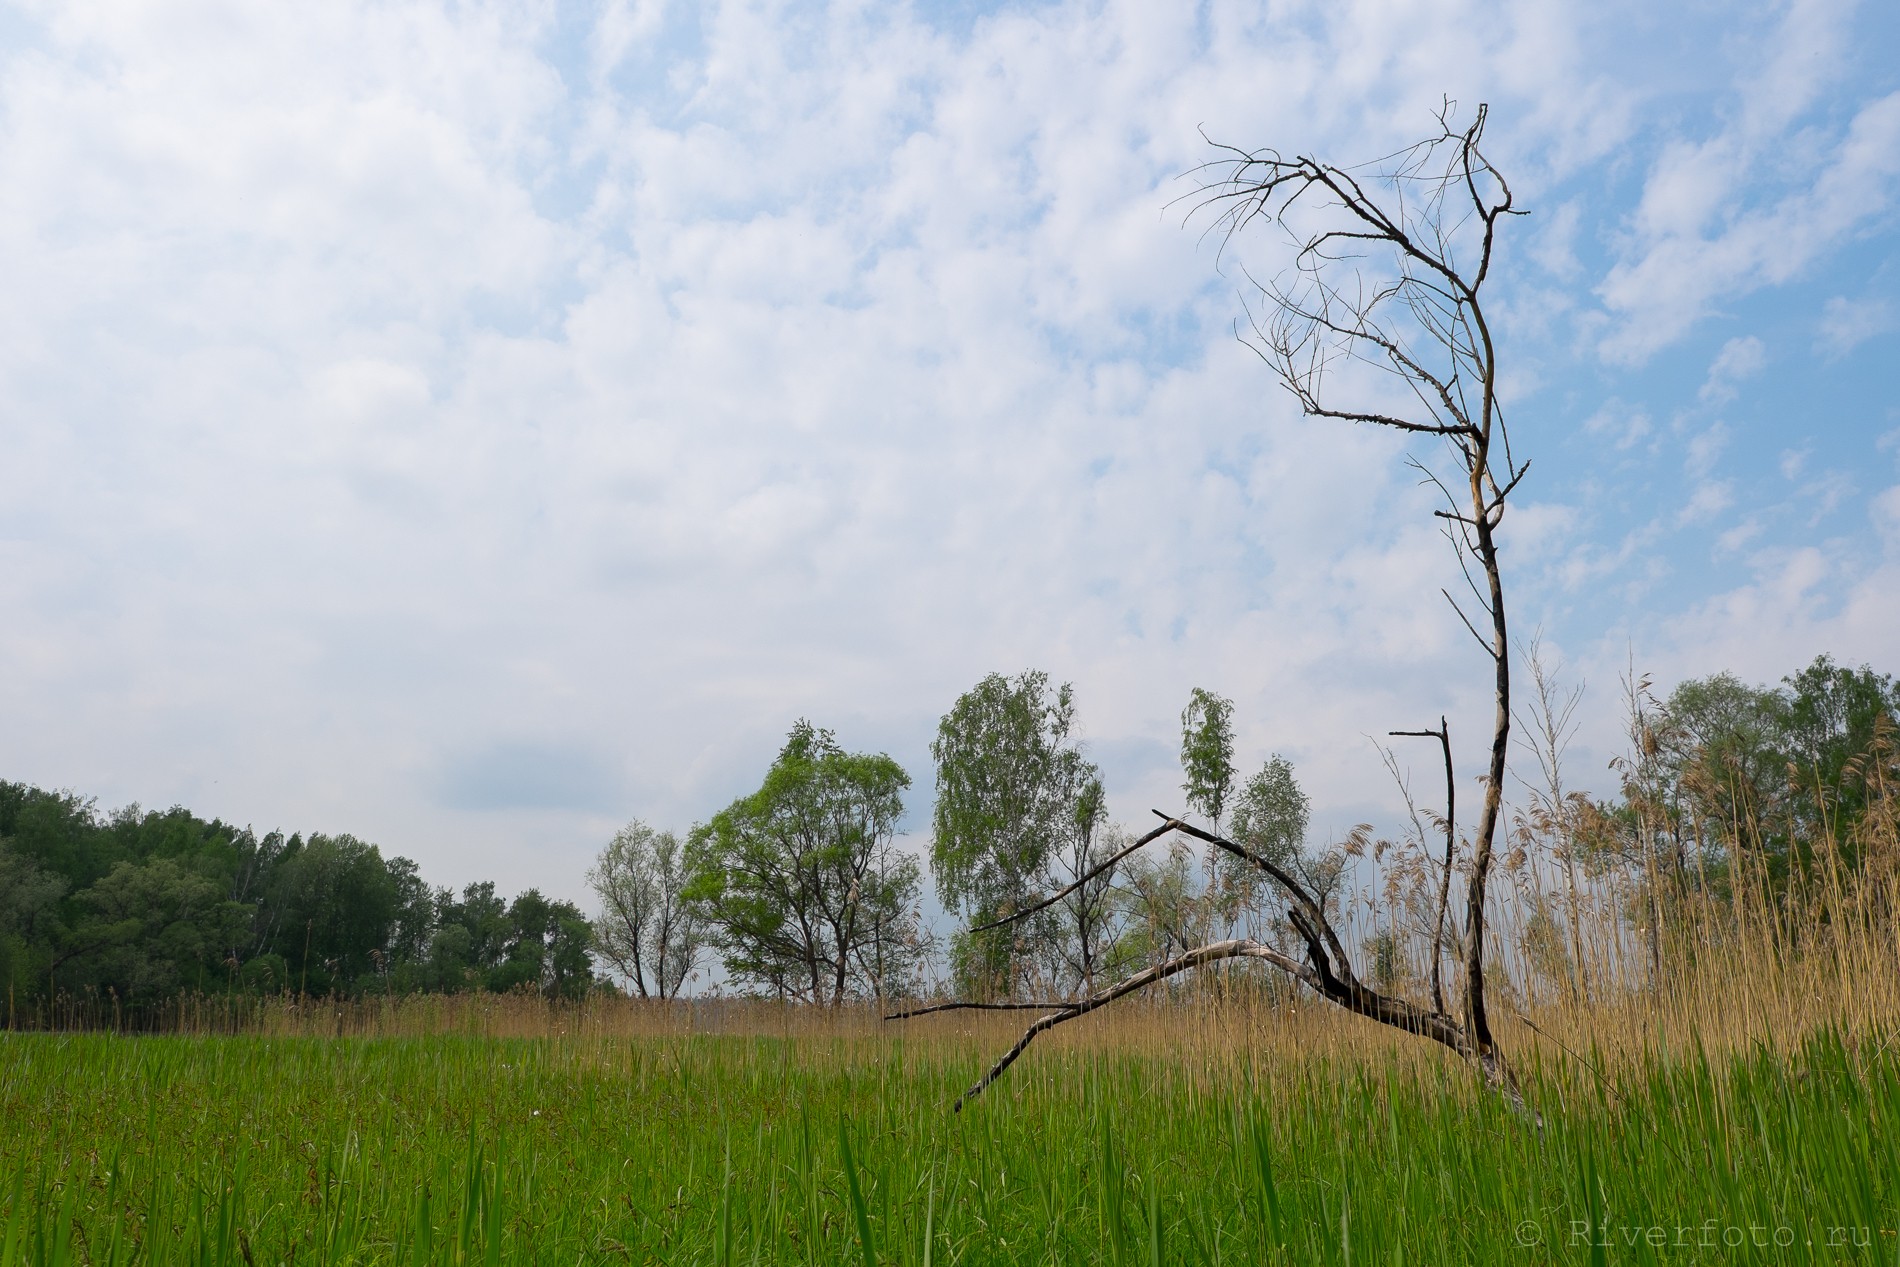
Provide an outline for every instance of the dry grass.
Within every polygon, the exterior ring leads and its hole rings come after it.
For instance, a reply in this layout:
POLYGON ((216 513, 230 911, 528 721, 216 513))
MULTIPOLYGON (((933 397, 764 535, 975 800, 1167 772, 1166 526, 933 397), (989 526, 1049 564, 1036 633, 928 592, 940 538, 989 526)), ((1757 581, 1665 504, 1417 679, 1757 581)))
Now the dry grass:
POLYGON ((1494 1013, 1539 1117, 1517 1113, 1438 1047, 1235 972, 1127 1001, 1058 1030, 963 1114, 948 1105, 1018 1033, 1024 1014, 950 1013, 887 1025, 870 1008, 811 1009, 738 999, 667 1005, 606 997, 560 1006, 532 996, 475 995, 356 1001, 268 1000, 239 1015, 217 1000, 181 1001, 168 1039, 9 1035, 0 1052, 0 1237, 45 1264, 261 1261, 468 1261, 1129 1263, 1584 1262, 1662 1231, 1683 1261, 1792 1263, 1891 1260, 1900 1160, 1889 1147, 1900 1106, 1891 1039, 1900 1010, 1895 934, 1869 901, 1793 929, 1768 921, 1678 920, 1659 976, 1637 961, 1592 960, 1556 980, 1510 909, 1501 918, 1494 1013))
MULTIPOLYGON (((1666 935, 1651 942, 1639 921, 1660 908, 1647 897, 1640 868, 1597 880, 1573 896, 1555 857, 1532 849, 1501 870, 1489 963, 1493 1025, 1515 1063, 1593 1077, 1639 1073, 1657 1061, 1697 1051, 1714 1059, 1757 1051, 1794 1053, 1816 1035, 1834 1035, 1851 1049, 1882 1050, 1900 1031, 1900 877, 1900 848, 1891 798, 1882 798, 1858 843, 1867 865, 1851 885, 1838 867, 1818 867, 1808 889, 1738 885, 1719 903, 1686 896, 1666 911, 1666 935)), ((887 1024, 868 1004, 820 1009, 743 998, 664 1002, 597 996, 580 1003, 555 1003, 530 995, 467 995, 361 999, 179 1000, 157 1030, 190 1034, 245 1032, 276 1036, 566 1038, 604 1042, 720 1036, 773 1037, 810 1062, 877 1062, 896 1045, 919 1056, 980 1060, 1009 1047, 1033 1013, 958 1012, 887 1024)), ((1015 1077, 1024 1077, 1052 1053, 1116 1052, 1162 1058, 1184 1073, 1229 1078, 1236 1066, 1356 1065, 1442 1077, 1457 1062, 1437 1046, 1289 991, 1279 979, 1232 967, 1128 1000, 1047 1034, 1015 1077)), ((1359 939, 1405 924, 1390 884, 1363 890, 1346 903, 1350 934, 1359 939)), ((1413 937, 1411 961, 1389 988, 1426 1002, 1419 939, 1413 937)), ((90 1028, 110 1019, 73 1017, 73 1028, 90 1028)))
MULTIPOLYGON (((1590 965, 1583 996, 1546 979, 1515 947, 1524 944, 1504 922, 1493 1023, 1518 1064, 1586 1063, 1605 1072, 1632 1072, 1653 1060, 1696 1050, 1718 1057, 1760 1049, 1792 1053, 1817 1033, 1835 1032, 1850 1046, 1891 1041, 1900 1025, 1900 939, 1892 925, 1869 918, 1805 933, 1796 952, 1762 929, 1745 936, 1711 918, 1708 928, 1679 927, 1665 976, 1651 985, 1629 964, 1590 965)), ((605 997, 564 1005, 533 996, 467 995, 348 1001, 271 999, 243 1028, 277 1036, 404 1037, 446 1035, 610 1041, 750 1035, 780 1039, 813 1061, 871 1061, 895 1042, 914 1052, 1000 1053, 1033 1014, 963 1011, 892 1024, 866 1004, 825 1010, 744 998, 661 1002, 605 997)), ((1039 1042, 1039 1053, 1113 1051, 1175 1058, 1183 1068, 1225 1077, 1237 1061, 1354 1063, 1426 1073, 1456 1064, 1437 1046, 1268 985, 1266 978, 1239 972, 1130 1000, 1052 1032, 1039 1042)), ((178 1028, 203 1033, 225 1025, 197 1025, 185 1014, 178 1028)))

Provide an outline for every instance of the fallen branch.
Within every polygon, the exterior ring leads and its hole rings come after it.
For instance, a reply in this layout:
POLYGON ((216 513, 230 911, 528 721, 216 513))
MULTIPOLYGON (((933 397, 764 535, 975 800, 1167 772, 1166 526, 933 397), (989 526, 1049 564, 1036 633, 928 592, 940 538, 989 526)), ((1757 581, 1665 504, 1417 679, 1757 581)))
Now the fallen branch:
POLYGON ((1003 1001, 995 1002, 951 1001, 893 1013, 881 1018, 885 1021, 902 1020, 930 1014, 958 1010, 993 1010, 1004 1011, 1027 1010, 1047 1010, 1069 1006, 1067 1002, 1017 1002, 1003 1001))
POLYGON ((1317 979, 1306 968, 1274 948, 1248 939, 1233 939, 1203 946, 1130 977, 1085 999, 1064 1005, 1034 1022, 1013 1047, 975 1084, 958 1098, 953 1108, 953 1113, 981 1093, 1017 1060, 1040 1034, 1183 971, 1223 960, 1246 957, 1264 959, 1317 987, 1317 979))

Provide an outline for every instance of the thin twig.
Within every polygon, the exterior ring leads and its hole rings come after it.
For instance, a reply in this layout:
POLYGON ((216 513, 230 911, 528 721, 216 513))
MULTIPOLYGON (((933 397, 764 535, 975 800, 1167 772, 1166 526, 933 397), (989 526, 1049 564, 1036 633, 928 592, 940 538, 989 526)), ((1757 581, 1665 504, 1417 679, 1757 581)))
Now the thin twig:
POLYGON ((1130 855, 1175 827, 1175 820, 1170 820, 1088 871, 1073 883, 1054 894, 1031 905, 972 928, 971 933, 980 933, 1004 926, 1044 910, 1082 888, 1090 881, 1108 871, 1130 855))
POLYGON ((1263 959, 1298 977, 1318 991, 1319 983, 1311 971, 1272 947, 1244 938, 1204 945, 1164 963, 1140 972, 1086 999, 1062 1007, 1032 1023, 1015 1045, 955 1102, 954 1112, 976 1097, 1014 1063, 1040 1034, 1181 972, 1223 960, 1246 957, 1263 959))

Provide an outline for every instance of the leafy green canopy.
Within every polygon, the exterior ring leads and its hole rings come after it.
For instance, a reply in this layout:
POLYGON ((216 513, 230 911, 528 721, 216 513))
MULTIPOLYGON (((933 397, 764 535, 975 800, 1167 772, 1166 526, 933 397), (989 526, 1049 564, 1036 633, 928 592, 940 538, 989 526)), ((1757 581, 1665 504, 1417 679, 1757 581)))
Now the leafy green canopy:
POLYGON ((181 809, 147 813, 135 806, 102 816, 85 797, 0 782, 0 997, 16 1023, 29 1023, 49 996, 107 998, 135 1008, 178 992, 308 992, 313 994, 533 988, 568 996, 591 988, 590 929, 578 909, 530 890, 508 903, 489 884, 468 886, 461 898, 423 883, 415 864, 350 835, 258 835, 181 809))
MULTIPOLYGON (((1012 679, 993 672, 962 696, 941 720, 932 749, 937 769, 931 864, 940 901, 976 925, 1019 908, 1043 892, 1080 878, 1092 863, 1106 814, 1100 775, 1070 736, 1075 713, 1070 685, 1052 687, 1046 673, 1030 669, 1012 679)), ((952 943, 952 969, 962 991, 986 997, 1009 993, 1017 979, 1039 964, 1046 968, 1065 963, 1084 980, 1092 979, 1108 919, 1108 875, 1077 891, 1066 907, 987 934, 959 933, 952 943)))
POLYGON ((993 672, 962 696, 941 720, 932 749, 937 771, 931 863, 938 894, 947 908, 968 912, 1001 912, 1024 903, 1042 888, 1053 852, 1076 813, 1076 801, 1093 772, 1069 738, 1073 717, 1072 688, 1066 683, 1052 690, 1046 673, 1030 669, 1012 679, 993 672))
POLYGON ((1218 832, 1226 808, 1234 774, 1233 701, 1199 687, 1192 689, 1189 702, 1182 715, 1181 764, 1186 777, 1183 787, 1189 807, 1206 815, 1218 832))
POLYGON ((914 906, 920 885, 918 863, 892 845, 910 778, 890 756, 843 752, 831 733, 802 720, 795 725, 759 790, 734 802, 692 833, 688 848, 693 878, 685 892, 704 918, 734 982, 785 998, 828 1004, 852 997, 905 993, 922 958, 923 942, 914 906))
POLYGON ((1232 838, 1285 870, 1296 871, 1311 815, 1310 800, 1299 785, 1291 762, 1276 752, 1244 786, 1231 819, 1232 838))
POLYGON ((1856 829, 1886 768, 1895 764, 1894 724, 1900 716, 1900 683, 1867 667, 1849 670, 1823 655, 1776 687, 1750 686, 1728 672, 1682 682, 1643 723, 1643 755, 1632 783, 1646 792, 1671 839, 1664 842, 1681 866, 1723 870, 1740 850, 1759 854, 1773 879, 1812 867, 1817 845, 1827 841, 1850 867, 1859 864, 1856 829))

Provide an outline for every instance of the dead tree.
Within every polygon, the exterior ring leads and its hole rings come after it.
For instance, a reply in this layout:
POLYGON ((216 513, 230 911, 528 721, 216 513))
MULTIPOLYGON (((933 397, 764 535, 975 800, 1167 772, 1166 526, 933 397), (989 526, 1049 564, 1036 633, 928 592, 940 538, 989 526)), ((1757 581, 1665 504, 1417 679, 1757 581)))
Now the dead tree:
POLYGON ((1445 855, 1440 874, 1435 920, 1433 924, 1430 986, 1433 1009, 1445 1012, 1441 972, 1444 958, 1445 928, 1456 849, 1456 820, 1455 775, 1448 723, 1442 714, 1440 726, 1437 730, 1393 731, 1388 734, 1393 737, 1436 738, 1441 746, 1445 768, 1446 806, 1443 827, 1446 839, 1445 855))
MULTIPOLYGON (((1480 296, 1491 271, 1497 229, 1515 211, 1509 186, 1481 149, 1487 109, 1461 130, 1448 101, 1434 136, 1371 164, 1348 169, 1306 157, 1217 146, 1222 155, 1202 168, 1193 211, 1209 213, 1223 248, 1255 225, 1277 226, 1287 234, 1292 264, 1277 280, 1257 284, 1242 337, 1311 417, 1387 428, 1440 442, 1437 458, 1410 461, 1445 497, 1448 507, 1435 512, 1455 548, 1478 618, 1444 594, 1492 663, 1496 713, 1483 796, 1468 863, 1459 981, 1449 1004, 1439 991, 1424 1005, 1365 985, 1322 903, 1298 877, 1233 841, 1165 814, 1161 825, 1097 867, 1103 871, 1164 834, 1182 832, 1262 869, 1289 903, 1288 919, 1304 949, 1304 961, 1246 937, 1205 944, 1079 1000, 1049 1003, 1020 1039, 957 1103, 958 1109, 1002 1074, 1041 1033, 1179 973, 1229 959, 1264 961, 1346 1010, 1439 1043, 1474 1065, 1488 1082, 1517 1100, 1515 1079, 1491 1032, 1485 998, 1486 904, 1511 725, 1509 647, 1497 535, 1508 498, 1529 468, 1514 461, 1498 396, 1497 348, 1480 296)), ((1090 877, 987 926, 997 927, 1044 911, 1090 877)), ((953 1003, 894 1015, 894 1019, 971 1005, 953 1003)))

